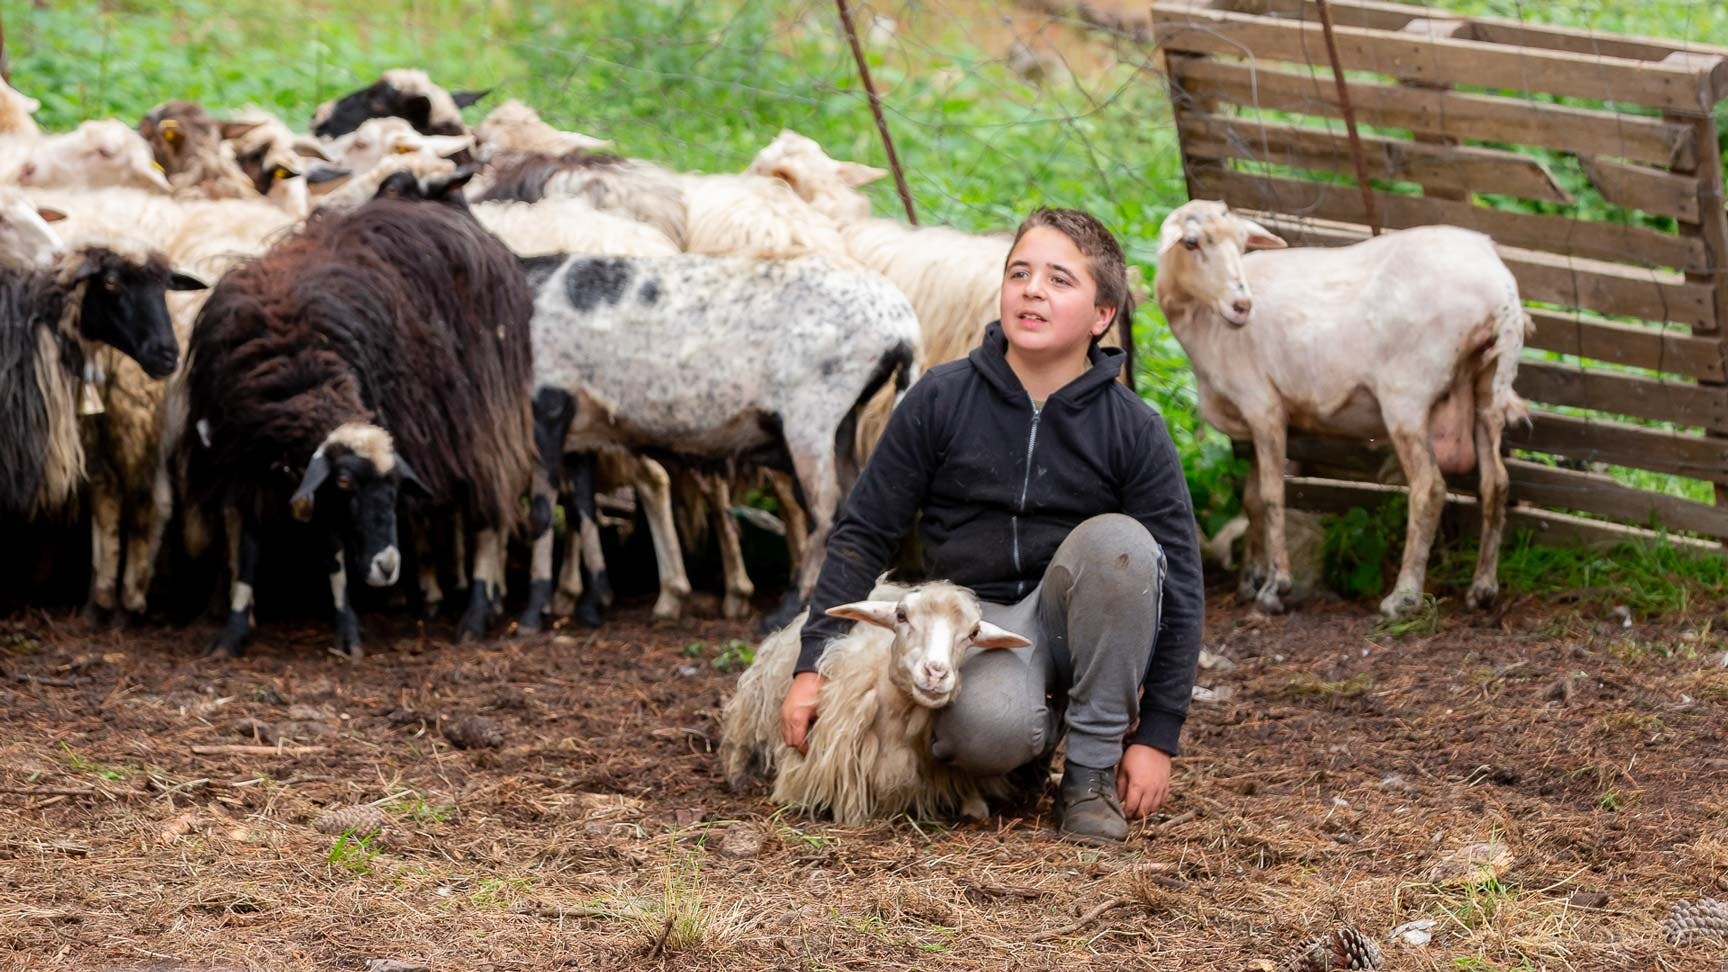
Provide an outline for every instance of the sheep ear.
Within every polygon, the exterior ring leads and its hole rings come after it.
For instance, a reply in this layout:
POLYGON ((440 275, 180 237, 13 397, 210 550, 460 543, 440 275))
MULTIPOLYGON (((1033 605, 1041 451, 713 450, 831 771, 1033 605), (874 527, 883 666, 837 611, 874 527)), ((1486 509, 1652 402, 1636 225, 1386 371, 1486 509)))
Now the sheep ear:
POLYGON ((330 467, 321 447, 314 454, 297 489, 290 499, 290 509, 295 518, 303 522, 310 521, 314 512, 315 500, 315 493, 329 475, 330 467))
POLYGON ((454 172, 446 175, 427 178, 422 184, 422 191, 425 198, 435 200, 447 200, 454 194, 460 196, 460 190, 476 175, 476 168, 466 165, 457 168, 454 172))
POLYGON ((888 171, 884 169, 853 162, 838 162, 838 166, 840 177, 848 186, 855 187, 865 185, 878 180, 888 175, 888 171))
POLYGON ((451 92, 451 96, 458 108, 466 108, 476 103, 490 93, 493 89, 489 88, 481 90, 463 90, 451 92))
POLYGON ((1161 259, 1165 253, 1174 249, 1182 240, 1186 233, 1185 221, 1167 219, 1161 228, 1160 232, 1158 252, 1161 259))
POLYGON ((316 185, 348 178, 352 174, 349 169, 325 164, 315 164, 309 168, 305 175, 306 182, 311 185, 316 185))
POLYGON ((971 639, 972 643, 979 647, 988 649, 1013 648, 1030 646, 1031 642, 1027 639, 987 621, 980 621, 977 636, 971 639))
POLYGON ((209 285, 198 277, 182 272, 176 271, 171 273, 166 289, 170 291, 199 291, 209 289, 209 285))
POLYGON ((292 149, 295 154, 302 157, 319 159, 327 162, 332 161, 321 144, 315 138, 308 136, 297 136, 292 143, 292 149))
POLYGON ((448 158, 472 147, 472 139, 467 136, 417 136, 403 140, 398 144, 409 147, 413 150, 429 150, 439 157, 448 158))
POLYGON ((1280 249, 1285 248, 1289 245, 1282 239, 1254 221, 1237 216, 1236 218, 1247 232, 1245 244, 1247 249, 1280 249))
POLYGON ((407 462, 400 454, 394 454, 394 460, 395 468, 398 473, 400 488, 404 493, 413 492, 421 498, 430 498, 431 494, 429 490, 407 462))
POLYGON ((898 605, 895 601, 860 601, 841 605, 828 609, 826 613, 831 616, 869 623, 891 630, 895 627, 898 605))
POLYGON ((424 95, 411 95, 403 98, 398 115, 406 120, 417 130, 423 130, 430 125, 431 106, 430 99, 424 95))
POLYGON ((47 207, 38 207, 37 213, 44 221, 49 223, 61 221, 67 219, 67 214, 62 211, 47 207))
POLYGON ((237 139, 257 129, 264 122, 258 121, 224 121, 219 123, 220 138, 225 141, 237 139))

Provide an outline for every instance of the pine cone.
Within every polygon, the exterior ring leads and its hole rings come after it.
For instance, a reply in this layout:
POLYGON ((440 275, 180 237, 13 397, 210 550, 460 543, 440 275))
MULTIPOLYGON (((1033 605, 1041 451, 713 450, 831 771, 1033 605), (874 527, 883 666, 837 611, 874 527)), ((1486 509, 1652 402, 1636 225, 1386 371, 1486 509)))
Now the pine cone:
POLYGON ((1699 941, 1728 941, 1728 903, 1713 899, 1706 898, 1696 901, 1675 903, 1663 925, 1669 941, 1677 945, 1683 945, 1699 941))
POLYGON ((353 805, 327 809, 313 820, 313 827, 321 833, 335 835, 350 833, 362 836, 385 831, 392 822, 391 818, 379 808, 369 805, 353 805))
POLYGON ((1342 928, 1316 939, 1303 949, 1290 957, 1281 968, 1281 972, 1334 972, 1338 970, 1378 970, 1383 962, 1383 956, 1376 943, 1353 928, 1342 928))
POLYGON ((494 719, 482 716, 467 716, 450 721, 443 726, 443 735, 451 744, 460 749, 499 748, 504 745, 504 733, 502 725, 494 719))

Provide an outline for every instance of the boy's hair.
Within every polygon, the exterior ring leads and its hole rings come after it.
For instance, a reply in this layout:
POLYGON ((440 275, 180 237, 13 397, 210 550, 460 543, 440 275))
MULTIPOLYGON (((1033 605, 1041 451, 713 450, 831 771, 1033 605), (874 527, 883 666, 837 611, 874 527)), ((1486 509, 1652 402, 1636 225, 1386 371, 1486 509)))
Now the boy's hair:
MULTIPOLYGON (((1066 236, 1087 259, 1088 270, 1096 285, 1096 307, 1113 306, 1117 310, 1112 325, 1124 329, 1119 333, 1131 333, 1133 300, 1129 287, 1125 260, 1118 242, 1113 235, 1098 219, 1086 212, 1074 209, 1040 207, 1032 212, 1020 225, 1015 234, 1011 250, 1029 230, 1040 227, 1052 228, 1066 236)), ((1102 335, 1092 338, 1095 347, 1102 335)))

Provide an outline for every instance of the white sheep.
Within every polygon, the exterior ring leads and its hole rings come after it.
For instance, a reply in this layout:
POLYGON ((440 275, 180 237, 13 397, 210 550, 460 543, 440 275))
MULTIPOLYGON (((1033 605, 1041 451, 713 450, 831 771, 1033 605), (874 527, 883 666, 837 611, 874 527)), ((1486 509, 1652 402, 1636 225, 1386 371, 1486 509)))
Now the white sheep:
POLYGON ((544 122, 534 109, 517 99, 509 99, 492 110, 473 130, 477 145, 476 157, 483 163, 494 163, 508 156, 532 154, 561 155, 574 151, 592 150, 609 146, 610 140, 593 137, 579 132, 561 131, 544 122))
POLYGON ((149 143, 133 127, 114 119, 85 121, 71 132, 36 136, 15 135, 0 137, 0 184, 11 184, 31 188, 65 188, 132 187, 169 193, 171 188, 161 167, 155 161, 149 143))
POLYGON ((1284 241, 1219 202, 1196 200, 1175 209, 1162 223, 1156 296, 1173 332, 1193 362, 1203 417, 1229 435, 1253 439, 1256 460, 1244 501, 1254 531, 1263 537, 1263 560, 1245 565, 1243 587, 1264 611, 1280 611, 1293 581, 1286 538, 1283 476, 1287 427, 1372 441, 1390 438, 1410 486, 1408 527, 1401 571, 1395 588, 1379 606, 1390 617, 1403 617, 1420 606, 1429 551, 1445 500, 1443 473, 1466 472, 1479 463, 1483 523, 1476 572, 1468 599, 1476 608, 1491 605, 1498 593, 1496 574, 1507 501, 1507 476, 1499 448, 1505 422, 1528 417, 1512 386, 1529 323, 1515 280, 1486 235, 1454 227, 1423 227, 1391 233, 1347 247, 1284 249, 1284 241))
POLYGON ((12 269, 45 268, 58 262, 65 253, 65 244, 49 223, 65 219, 64 213, 50 207, 39 207, 19 190, 0 186, 0 267, 12 269))
POLYGON ((932 757, 930 743, 935 714, 963 691, 959 672, 969 650, 1021 647, 1030 642, 982 619, 978 601, 967 589, 945 582, 932 582, 910 587, 880 582, 868 600, 832 608, 828 614, 857 621, 851 632, 829 643, 817 669, 826 679, 818 699, 818 716, 807 738, 808 755, 801 755, 781 740, 780 709, 794 678, 805 614, 764 640, 723 711, 721 753, 725 776, 735 788, 757 767, 774 775, 773 801, 809 811, 830 813, 838 824, 853 824, 906 812, 926 817, 959 813, 972 818, 987 814, 986 797, 1005 795, 1004 780, 974 778, 944 767, 932 757))
POLYGON ((469 135, 426 135, 419 132, 405 119, 388 116, 368 119, 350 133, 325 141, 322 154, 331 162, 354 173, 369 172, 388 155, 424 154, 446 159, 471 148, 474 140, 469 135))
POLYGON ((0 79, 0 135, 36 136, 41 132, 31 116, 41 107, 39 101, 23 94, 4 81, 0 79))

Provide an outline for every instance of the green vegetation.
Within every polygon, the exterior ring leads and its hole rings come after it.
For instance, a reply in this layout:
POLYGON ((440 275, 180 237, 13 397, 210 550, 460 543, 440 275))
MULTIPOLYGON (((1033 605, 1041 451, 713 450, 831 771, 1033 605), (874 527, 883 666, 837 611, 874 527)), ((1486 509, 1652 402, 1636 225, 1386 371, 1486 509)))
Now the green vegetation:
POLYGON ((364 876, 371 873, 372 862, 380 853, 371 846, 378 835, 377 831, 362 833, 349 829, 338 836, 327 855, 327 863, 338 866, 356 876, 364 876))
MULTIPOLYGON (((196 99, 218 112, 256 103, 303 127, 317 103, 357 87, 391 66, 421 66, 450 88, 496 88, 470 119, 505 97, 522 97, 554 124, 613 139, 619 151, 692 170, 737 171, 783 127, 817 138, 835 157, 887 164, 831 6, 819 0, 564 4, 426 0, 364 4, 326 0, 302 17, 253 0, 155 5, 133 0, 72 0, 44 9, 26 5, 5 18, 16 83, 44 104, 37 118, 48 128, 65 128, 88 116, 134 118, 169 97, 196 99)), ((1149 284, 1154 272, 1157 222, 1187 195, 1159 59, 1131 42, 1073 63, 1077 78, 1030 86, 1008 70, 1002 15, 1020 10, 1012 0, 956 0, 938 6, 896 5, 897 31, 869 54, 921 221, 979 231, 1009 229, 1032 206, 1048 203, 1089 208, 1116 229, 1149 284)), ((1237 511, 1243 470, 1224 437, 1200 422, 1187 360, 1149 301, 1135 321, 1139 389, 1164 415, 1182 458, 1203 530, 1212 532, 1237 511)), ((1679 566, 1680 586, 1664 583, 1683 554, 1648 550, 1632 559, 1543 551, 1524 540, 1508 549, 1506 587, 1516 592, 1622 585, 1639 611, 1668 610, 1707 590, 1721 593, 1722 571, 1679 566)), ((1512 0, 1440 0, 1443 8, 1626 33, 1728 44, 1728 5, 1675 0, 1527 4, 1512 0)), ((1349 517, 1327 530, 1328 583, 1352 596, 1382 593, 1382 572, 1402 543, 1391 512, 1349 517), (1355 540, 1390 535, 1392 543, 1361 547, 1355 540)), ((1634 470, 1609 469, 1618 481, 1708 501, 1708 485, 1634 470)), ((1572 160, 1555 156, 1552 167, 1583 208, 1603 206, 1572 160)), ((899 214, 900 204, 889 179, 868 188, 878 214, 899 214)), ((1539 203, 1496 199, 1493 203, 1535 210, 1539 203)))

